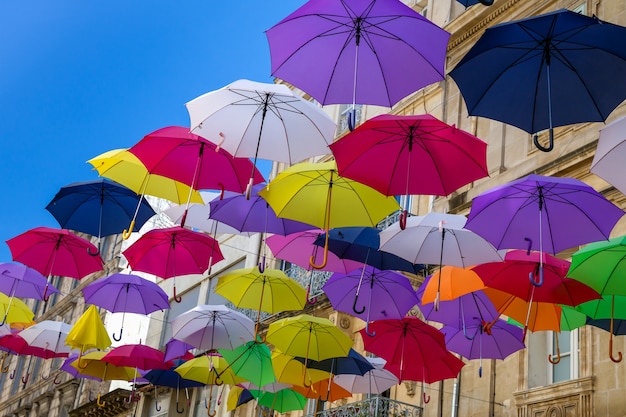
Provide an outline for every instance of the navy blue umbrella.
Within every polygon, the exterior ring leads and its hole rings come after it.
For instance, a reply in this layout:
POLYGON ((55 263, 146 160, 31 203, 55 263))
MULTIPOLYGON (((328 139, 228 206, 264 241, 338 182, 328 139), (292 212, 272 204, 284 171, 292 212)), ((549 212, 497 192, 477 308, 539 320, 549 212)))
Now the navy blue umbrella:
POLYGON ((460 3, 466 7, 469 7, 476 4, 480 3, 486 6, 488 6, 492 5, 494 0, 456 0, 460 3))
MULTIPOLYGON (((379 251, 380 239, 378 234, 381 230, 371 227, 345 227, 331 229, 329 233, 328 247, 331 252, 343 259, 349 259, 369 265, 380 270, 388 270, 403 271, 417 274, 425 267, 421 264, 414 264, 393 254, 387 252, 379 251)), ((326 234, 321 234, 313 244, 324 247, 326 234)))
POLYGON ((373 365, 364 357, 353 349, 351 349, 346 357, 337 357, 319 361, 317 361, 300 357, 295 357, 296 360, 306 365, 307 368, 322 370, 337 375, 346 374, 359 375, 363 376, 370 370, 374 369, 373 365))
POLYGON ((450 73, 463 95, 469 115, 485 117, 515 126, 531 134, 550 129, 548 146, 541 145, 535 135, 534 144, 541 150, 547 152, 553 149, 553 128, 583 122, 605 121, 609 115, 626 97, 626 28, 567 10, 561 10, 513 22, 502 23, 487 29, 483 35, 450 73))
POLYGON ((62 228, 89 234, 98 238, 115 234, 122 233, 128 225, 137 209, 137 215, 133 231, 138 231, 146 221, 156 214, 147 201, 142 198, 140 206, 138 203, 141 197, 131 190, 119 184, 104 178, 96 180, 74 183, 61 188, 46 208, 55 218, 62 228))

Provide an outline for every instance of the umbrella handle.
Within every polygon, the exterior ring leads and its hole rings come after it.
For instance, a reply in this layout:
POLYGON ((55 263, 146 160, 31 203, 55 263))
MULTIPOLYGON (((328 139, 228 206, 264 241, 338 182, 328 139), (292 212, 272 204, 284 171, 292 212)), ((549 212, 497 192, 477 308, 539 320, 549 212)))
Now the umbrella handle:
POLYGON ((212 411, 207 409, 207 413, 208 417, 215 417, 215 416, 217 412, 217 410, 215 409, 211 412, 212 411))
POLYGON ((23 384, 26 384, 28 381, 30 377, 30 372, 27 372, 26 375, 21 377, 21 380, 23 384))
POLYGON ((265 254, 262 258, 262 259, 258 264, 258 268, 260 273, 263 274, 265 270, 266 265, 265 260, 265 254))
POLYGON ((89 390, 88 393, 88 398, 89 402, 93 402, 94 400, 94 398, 92 396, 92 390, 89 390))
POLYGON ((365 311, 366 307, 364 306, 359 310, 357 310, 356 305, 358 301, 358 293, 355 297, 352 308, 353 312, 357 314, 361 314, 365 311))
POLYGON ((553 128, 549 128, 549 140, 547 148, 543 146, 539 143, 537 134, 535 134, 533 138, 533 142, 537 149, 541 150, 543 152, 549 152, 553 150, 554 146, 554 135, 553 128))
POLYGON ((254 179, 255 178, 251 177, 248 182, 247 186, 246 187, 245 194, 246 200, 250 200, 254 179))
POLYGON ((47 282, 42 296, 43 301, 47 303, 50 297, 50 295, 48 293, 49 282, 48 284, 47 282))
POLYGON ((315 269, 320 269, 324 268, 327 264, 328 258, 328 254, 329 246, 328 248, 329 240, 329 231, 327 227, 325 235, 325 242, 323 252, 323 260, 321 264, 316 266, 315 262, 315 258, 312 254, 309 261, 310 266, 314 268, 315 269))
POLYGON ((98 394, 96 403, 98 407, 104 407, 106 405, 106 401, 101 401, 101 395, 99 392, 98 394))
POLYGON ((352 109, 348 112, 347 117, 347 122, 350 133, 351 132, 355 129, 356 119, 356 111, 353 106, 352 109))
POLYGON ((552 359, 552 355, 550 354, 548 355, 548 359, 550 363, 554 364, 558 364, 560 362, 561 358, 561 354, 559 344, 559 340, 558 333, 555 338, 555 342, 557 355, 556 359, 552 359))
POLYGON ((622 353, 623 352, 617 352, 617 357, 616 359, 613 355, 613 333, 610 334, 609 349, 609 356, 612 362, 617 363, 621 362, 623 358, 622 353))
POLYGON ((180 414, 184 413, 185 409, 179 410, 179 403, 177 400, 176 405, 176 411, 179 415, 180 414))
POLYGON ((157 412, 161 411, 161 408, 158 403, 158 399, 155 399, 155 408, 157 412))
POLYGON ((406 229, 406 225, 408 214, 407 210, 402 210, 399 216, 399 226, 401 230, 405 230, 406 229))
POLYGON ((426 392, 423 392, 423 400, 425 404, 429 403, 431 399, 430 395, 427 395, 426 392))
POLYGON ((9 368, 8 364, 5 368, 4 364, 6 360, 6 358, 8 354, 7 352, 4 352, 2 359, 0 363, 0 372, 3 373, 7 373, 9 369, 9 368))
POLYGON ((223 132, 219 132, 219 134, 218 134, 220 138, 218 143, 216 144, 215 151, 216 153, 220 151, 221 147, 222 146, 225 139, 223 132))
POLYGON ((525 254, 530 255, 531 250, 532 246, 532 239, 525 237, 524 240, 528 242, 527 253, 525 254))
POLYGON ((119 339, 118 336, 117 338, 115 333, 112 334, 112 338, 116 341, 121 341, 123 332, 123 326, 120 330, 119 339))
POLYGON ((60 377, 60 373, 58 373, 55 377, 53 381, 54 386, 55 385, 59 385, 62 381, 58 378, 60 377))
POLYGON ((175 302, 180 303, 181 303, 182 299, 182 296, 178 296, 176 291, 176 287, 174 285, 173 292, 173 298, 175 302))
POLYGON ((544 281, 544 270, 543 266, 538 265, 538 274, 531 272, 529 272, 529 280, 532 285, 536 287, 539 287, 543 285, 544 281), (539 280, 536 279, 537 274, 539 276, 539 280))
POLYGON ((134 218, 131 222, 128 230, 125 229, 122 233, 122 236, 124 240, 127 240, 131 235, 135 225, 135 221, 134 218))
POLYGON ((93 257, 100 255, 100 249, 98 248, 96 248, 96 253, 92 252, 90 247, 87 248, 87 253, 91 256, 95 256, 93 257))
POLYGON ((316 304, 317 300, 317 296, 313 297, 314 298, 309 299, 310 295, 310 284, 307 288, 307 292, 306 296, 307 304, 312 305, 316 304))
POLYGON ((9 379, 13 380, 15 377, 16 369, 14 369, 9 375, 9 379))
POLYGON ((365 332, 366 334, 371 337, 375 337, 376 335, 376 331, 370 332, 369 330, 369 326, 370 322, 368 322, 366 323, 365 332))
POLYGON ((88 365, 88 363, 83 366, 82 364, 81 366, 81 361, 83 353, 82 350, 81 350, 77 359, 76 360, 77 367, 79 367, 81 369, 85 369, 88 365))

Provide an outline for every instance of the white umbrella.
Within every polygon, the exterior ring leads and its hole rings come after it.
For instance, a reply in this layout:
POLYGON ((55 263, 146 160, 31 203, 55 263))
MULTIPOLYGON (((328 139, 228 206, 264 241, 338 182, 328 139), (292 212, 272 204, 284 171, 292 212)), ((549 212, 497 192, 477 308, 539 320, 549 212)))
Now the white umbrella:
POLYGON ((336 125, 329 116, 318 106, 297 96, 286 85, 261 83, 242 79, 234 82, 220 89, 205 94, 186 103, 190 118, 192 132, 218 144, 234 156, 254 158, 255 166, 257 158, 294 164, 314 156, 330 154, 328 146, 334 139, 336 125))
POLYGON ((69 323, 46 320, 35 324, 19 332, 19 334, 30 346, 44 349, 58 353, 65 353, 69 354, 71 347, 65 344, 67 334, 68 334, 72 327, 69 323))
POLYGON ((380 394, 394 386, 400 383, 398 378, 391 372, 383 368, 386 361, 381 358, 366 358, 375 368, 362 375, 343 374, 334 376, 334 382, 349 391, 353 393, 380 394))
POLYGON ((626 117, 622 117, 617 119, 600 130, 599 140, 590 171, 602 178, 626 195, 626 170, 623 165, 626 158, 626 117))
POLYGON ((172 320, 172 338, 182 341, 199 349, 227 349, 232 350, 254 339, 255 331, 255 325, 253 321, 244 315, 229 308, 224 305, 199 305, 172 320))

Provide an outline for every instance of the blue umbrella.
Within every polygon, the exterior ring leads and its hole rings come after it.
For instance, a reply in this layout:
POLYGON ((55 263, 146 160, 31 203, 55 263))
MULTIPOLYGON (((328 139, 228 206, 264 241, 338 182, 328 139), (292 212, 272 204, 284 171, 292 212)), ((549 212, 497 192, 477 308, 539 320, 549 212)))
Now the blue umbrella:
POLYGON ((460 3, 466 7, 469 7, 476 4, 480 3, 486 6, 488 6, 492 5, 494 0, 456 0, 460 3))
POLYGON ((300 357, 295 357, 296 360, 304 364, 308 368, 322 370, 337 375, 345 374, 360 375, 362 376, 373 369, 374 367, 367 359, 351 348, 346 357, 338 357, 317 361, 300 357))
MULTIPOLYGON (((342 259, 349 259, 369 265, 380 270, 390 270, 410 272, 416 274, 423 270, 424 266, 420 264, 414 264, 393 254, 387 252, 379 251, 380 239, 378 234, 381 230, 371 227, 345 227, 331 229, 329 233, 328 245, 328 249, 342 259)), ((321 234, 313 244, 324 247, 326 234, 321 234)))
POLYGON ((119 184, 104 178, 96 180, 74 183, 61 188, 46 208, 55 218, 62 228, 90 234, 99 238, 120 233, 126 229, 137 209, 137 215, 133 231, 138 231, 146 221, 156 214, 147 201, 142 199, 138 207, 138 203, 141 197, 131 190, 119 184))
POLYGON ((531 134, 550 128, 549 143, 547 147, 542 146, 535 135, 534 142, 538 149, 548 153, 553 147, 553 128, 583 122, 605 121, 609 115, 626 97, 626 78, 622 76, 626 71, 626 28, 568 10, 560 10, 551 13, 497 25, 487 29, 483 35, 450 73, 461 91, 467 106, 469 115, 485 117, 515 126, 531 134))

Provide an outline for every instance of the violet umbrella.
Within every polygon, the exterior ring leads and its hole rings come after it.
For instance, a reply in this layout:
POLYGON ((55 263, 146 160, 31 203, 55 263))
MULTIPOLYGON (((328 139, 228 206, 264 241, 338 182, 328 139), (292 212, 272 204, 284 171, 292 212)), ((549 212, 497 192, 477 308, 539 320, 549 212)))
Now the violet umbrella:
POLYGON ((193 359, 194 355, 189 351, 195 347, 175 338, 171 338, 165 345, 164 360, 167 361, 177 359, 182 359, 184 360, 193 359))
MULTIPOLYGON (((209 269, 215 263, 224 259, 217 241, 206 234, 189 230, 176 226, 163 229, 153 229, 142 236, 123 252, 133 270, 150 273, 164 279, 189 274, 202 274, 209 269)), ((176 286, 174 281, 174 300, 180 302, 181 298, 176 293, 176 286)))
POLYGON ((529 176, 495 187, 479 195, 473 199, 467 222, 465 227, 482 236, 499 249, 515 249, 536 250, 555 254, 563 250, 595 241, 607 240, 615 225, 625 212, 582 181, 572 178, 559 178, 535 175, 529 176))
POLYGON ((397 272, 391 271, 382 271, 369 266, 365 266, 346 274, 334 273, 322 288, 328 297, 334 309, 360 318, 366 322, 365 332, 369 335, 375 335, 368 330, 371 321, 382 319, 401 319, 418 301, 415 291, 407 277, 397 272))
MULTIPOLYGON (((56 275, 80 279, 92 273, 103 270, 103 261, 99 254, 95 245, 65 229, 57 229, 46 227, 38 227, 27 231, 6 241, 14 261, 20 262, 36 270, 45 276, 56 275)), ((49 284, 49 280, 43 295, 45 302, 49 297, 47 291, 49 284)))
POLYGON ((406 96, 425 86, 444 79, 444 64, 449 34, 403 3, 395 0, 362 1, 358 0, 315 0, 308 2, 275 25, 266 32, 270 47, 272 75, 291 83, 309 94, 322 104, 370 104, 390 107, 406 96))
POLYGON ((86 303, 95 305, 103 308, 113 313, 121 312, 123 313, 119 338, 113 333, 113 339, 117 341, 121 340, 123 332, 125 313, 131 313, 147 315, 155 311, 169 309, 169 299, 164 290, 155 283, 137 275, 117 273, 93 282, 86 286, 82 290, 86 303))

